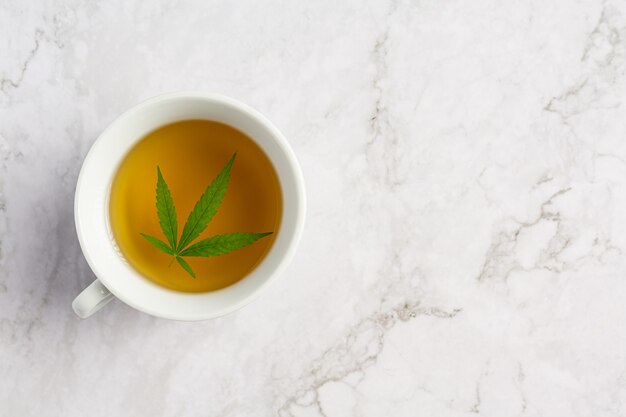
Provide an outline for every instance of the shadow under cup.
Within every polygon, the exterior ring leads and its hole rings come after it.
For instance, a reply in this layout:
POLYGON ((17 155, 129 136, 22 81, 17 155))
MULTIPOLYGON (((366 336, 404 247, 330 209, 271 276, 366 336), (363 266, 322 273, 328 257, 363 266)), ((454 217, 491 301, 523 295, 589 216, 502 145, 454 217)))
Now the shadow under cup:
MULTIPOLYGON (((75 200, 75 221, 80 245, 89 265, 106 289, 130 306, 152 315, 179 320, 200 320, 224 315, 241 307, 255 298, 263 288, 279 275, 292 257, 303 228, 305 213, 305 195, 303 178, 295 156, 283 135, 262 115, 246 105, 221 95, 196 93, 176 93, 157 97, 140 104, 120 116, 99 136, 86 157, 78 179, 75 200), (232 126, 245 134, 260 146, 275 168, 282 192, 282 214, 278 233, 269 252, 256 268, 244 278, 232 285, 216 291, 201 293, 178 292, 157 285, 141 275, 125 261, 117 249, 109 224, 109 190, 119 164, 134 145, 149 133, 165 125, 189 119, 201 119, 217 121, 232 126)), ((80 302, 82 296, 88 310, 97 300, 97 294, 88 299, 87 288, 73 303, 80 302)), ((79 315, 87 316, 102 306, 94 305, 93 310, 79 315)))

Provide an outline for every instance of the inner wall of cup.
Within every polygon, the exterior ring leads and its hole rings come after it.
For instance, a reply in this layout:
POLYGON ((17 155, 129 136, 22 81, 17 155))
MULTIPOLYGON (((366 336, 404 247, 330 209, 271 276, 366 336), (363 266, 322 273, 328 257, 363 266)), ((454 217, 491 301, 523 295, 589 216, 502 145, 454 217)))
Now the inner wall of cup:
MULTIPOLYGON (((262 123, 249 113, 232 104, 209 100, 205 98, 174 98, 154 103, 146 107, 137 109, 137 113, 126 114, 117 126, 116 139, 122 139, 123 143, 118 144, 115 159, 106 192, 106 225, 109 238, 119 256, 124 259, 114 238, 110 221, 109 204, 112 181, 121 163, 130 150, 149 133, 161 127, 175 122, 193 119, 201 119, 217 121, 231 126, 243 132, 259 145, 264 151, 272 163, 278 175, 283 201, 283 208, 280 221, 280 233, 286 232, 285 218, 292 210, 286 197, 290 194, 285 192, 285 186, 296 187, 295 182, 282 172, 280 168, 289 166, 288 161, 284 161, 284 149, 276 139, 277 132, 272 132, 262 123)), ((262 262, 266 260, 280 242, 278 238, 262 262)), ((155 285, 152 281, 147 280, 150 284, 155 285)), ((280 247, 275 250, 282 251, 280 247)))

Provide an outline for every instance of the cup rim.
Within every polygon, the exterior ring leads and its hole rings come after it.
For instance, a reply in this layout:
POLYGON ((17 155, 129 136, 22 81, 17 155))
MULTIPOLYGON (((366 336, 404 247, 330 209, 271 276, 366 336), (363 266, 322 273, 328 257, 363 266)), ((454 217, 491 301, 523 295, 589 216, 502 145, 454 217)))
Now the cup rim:
MULTIPOLYGON (((292 259, 303 230, 306 209, 304 181, 300 167, 294 153, 286 139, 278 129, 262 114, 248 105, 227 96, 217 93, 190 91, 182 91, 158 95, 138 103, 121 114, 108 125, 95 140, 83 161, 77 181, 74 204, 75 225, 81 250, 89 266, 99 280, 118 298, 133 308, 151 315, 168 319, 189 321, 209 319, 225 315, 246 305, 258 297, 262 291, 278 278, 292 259), (115 128, 150 107, 166 101, 201 100, 228 107, 257 123, 268 131, 269 136, 281 151, 282 169, 277 168, 274 160, 268 155, 275 166, 282 187, 285 174, 293 184, 292 193, 288 197, 293 203, 289 230, 283 231, 282 218, 280 234, 285 233, 282 253, 274 253, 277 241, 256 268, 238 282, 219 290, 202 293, 190 293, 177 291, 158 286, 139 274, 133 267, 127 264, 125 266, 129 273, 142 280, 144 286, 158 295, 159 305, 135 295, 127 293, 120 284, 119 279, 110 277, 106 263, 116 262, 112 258, 102 259, 97 255, 103 244, 88 234, 86 228, 94 226, 84 217, 89 216, 82 207, 86 207, 85 189, 88 185, 88 174, 93 177, 93 173, 86 174, 105 149, 105 140, 115 128), (232 302, 221 303, 217 308, 202 308, 202 303, 222 296, 243 293, 231 290, 239 285, 245 285, 244 295, 234 298, 232 302), (257 273, 272 254, 274 263, 261 271, 265 276, 254 276, 256 285, 244 282, 257 273), (182 300, 191 304, 187 307, 178 309, 171 307, 182 300)), ((108 213, 108 187, 107 187, 104 210, 108 213)), ((133 147, 142 137, 132 138, 133 147)), ((109 228, 107 219, 99 227, 109 228)), ((106 180, 110 186, 113 177, 109 175, 106 180)), ((120 263, 125 263, 118 254, 120 263)), ((287 199, 283 190, 283 200, 287 199)))

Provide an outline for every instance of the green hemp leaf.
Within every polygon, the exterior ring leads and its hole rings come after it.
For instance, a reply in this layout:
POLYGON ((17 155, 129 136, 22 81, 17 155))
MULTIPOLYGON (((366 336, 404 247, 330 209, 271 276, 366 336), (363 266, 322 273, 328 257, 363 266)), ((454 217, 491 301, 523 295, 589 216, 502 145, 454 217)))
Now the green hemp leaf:
POLYGON ((162 175, 160 168, 157 165, 156 204, 157 214, 162 231, 168 243, 155 237, 143 233, 139 233, 155 247, 166 254, 173 256, 180 266, 192 277, 197 278, 190 265, 182 258, 191 256, 200 257, 218 256, 232 252, 249 245, 262 238, 273 233, 271 232, 258 233, 244 232, 238 232, 216 235, 199 241, 189 246, 206 228, 217 212, 225 195, 230 177, 230 171, 236 157, 236 152, 223 169, 205 190, 189 215, 180 238, 177 242, 178 227, 176 209, 169 188, 162 175))

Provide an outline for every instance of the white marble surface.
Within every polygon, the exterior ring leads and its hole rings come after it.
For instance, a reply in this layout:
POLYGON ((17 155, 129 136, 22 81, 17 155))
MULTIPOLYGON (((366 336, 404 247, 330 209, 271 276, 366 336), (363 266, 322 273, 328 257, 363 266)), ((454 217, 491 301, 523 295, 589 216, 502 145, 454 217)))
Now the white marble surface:
POLYGON ((0 416, 363 416, 625 416, 626 408, 626 3, 617 0, 499 1, 494 0, 330 1, 40 1, 2 0, 0 4, 0 416), (115 116, 146 97, 183 88, 216 91, 241 99, 268 115, 288 137, 301 162, 308 186, 308 220, 299 252, 283 279, 254 304, 228 317, 200 323, 181 323, 152 318, 116 302, 85 322, 74 317, 70 300, 94 278, 79 251, 73 224, 73 192, 81 161, 96 137, 115 116))

